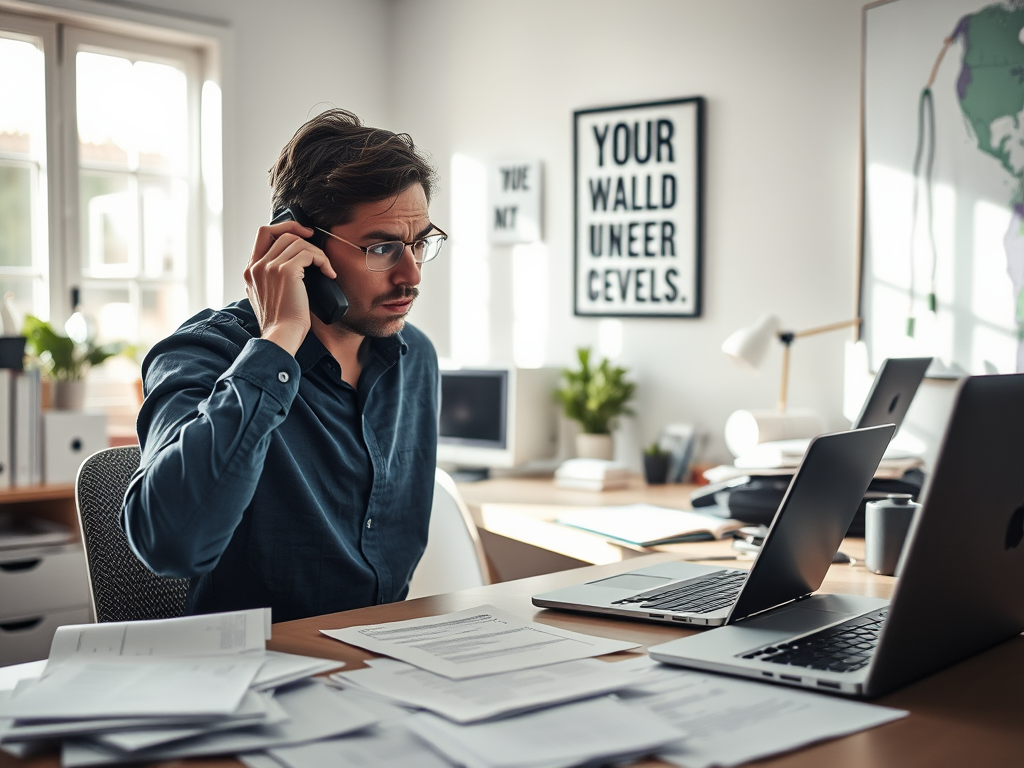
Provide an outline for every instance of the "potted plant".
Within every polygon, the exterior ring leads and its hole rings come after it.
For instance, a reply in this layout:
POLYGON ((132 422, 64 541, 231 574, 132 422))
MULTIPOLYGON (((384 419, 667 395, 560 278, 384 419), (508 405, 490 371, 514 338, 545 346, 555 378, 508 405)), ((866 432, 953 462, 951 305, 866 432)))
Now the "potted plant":
POLYGON ((22 330, 32 354, 39 359, 44 374, 52 383, 52 400, 54 408, 64 410, 80 410, 84 401, 84 378, 89 369, 124 351, 127 345, 121 341, 97 346, 91 338, 79 343, 65 335, 58 333, 49 323, 31 315, 26 315, 22 330))
POLYGON ((665 484, 667 479, 670 460, 670 454, 655 441, 644 449, 644 454, 643 458, 645 479, 648 484, 665 484))
POLYGON ((577 348, 579 365, 577 369, 562 369, 563 384, 555 393, 562 405, 565 416, 579 424, 581 433, 577 435, 577 452, 580 457, 611 459, 614 453, 611 432, 617 426, 619 417, 633 413, 628 404, 635 392, 635 384, 626 380, 627 368, 612 365, 608 359, 602 359, 597 366, 592 366, 590 347, 577 348))

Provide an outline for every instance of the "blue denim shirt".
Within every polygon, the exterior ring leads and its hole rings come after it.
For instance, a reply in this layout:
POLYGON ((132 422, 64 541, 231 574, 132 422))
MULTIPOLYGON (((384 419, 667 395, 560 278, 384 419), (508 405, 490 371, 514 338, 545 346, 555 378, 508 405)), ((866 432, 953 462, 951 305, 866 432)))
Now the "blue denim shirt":
POLYGON ((438 379, 436 353, 424 334, 408 324, 399 336, 366 340, 360 352, 362 368, 357 389, 342 381, 340 366, 313 333, 309 333, 294 358, 272 342, 260 339, 257 320, 247 299, 219 311, 204 310, 151 350, 142 366, 146 396, 137 423, 143 459, 124 500, 122 523, 134 552, 158 575, 191 578, 187 610, 198 613, 270 606, 276 622, 404 599, 409 579, 425 548, 433 492, 437 437, 438 379))

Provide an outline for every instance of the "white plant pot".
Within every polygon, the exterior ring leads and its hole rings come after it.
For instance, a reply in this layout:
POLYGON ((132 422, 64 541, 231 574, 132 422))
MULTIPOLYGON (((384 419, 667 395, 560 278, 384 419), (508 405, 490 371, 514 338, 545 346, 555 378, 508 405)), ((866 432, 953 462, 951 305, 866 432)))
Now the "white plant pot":
POLYGON ((52 385, 53 407, 57 410, 82 410, 84 406, 85 394, 85 383, 82 379, 77 381, 54 381, 52 385))
POLYGON ((599 434, 579 433, 576 437, 577 455, 582 458, 590 458, 608 460, 612 460, 614 453, 613 437, 609 434, 599 434))

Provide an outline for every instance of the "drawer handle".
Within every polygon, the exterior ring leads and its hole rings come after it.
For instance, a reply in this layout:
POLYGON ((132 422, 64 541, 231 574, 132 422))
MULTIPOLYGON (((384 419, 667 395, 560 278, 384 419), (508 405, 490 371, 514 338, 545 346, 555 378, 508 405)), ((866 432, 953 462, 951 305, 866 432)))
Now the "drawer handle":
POLYGON ((0 623, 0 631, 9 632, 13 632, 29 630, 33 629, 39 625, 42 621, 44 617, 38 617, 12 622, 0 623))
POLYGON ((7 572, 19 572, 31 570, 37 566, 42 562, 42 558, 28 560, 2 563, 0 563, 0 570, 7 572))

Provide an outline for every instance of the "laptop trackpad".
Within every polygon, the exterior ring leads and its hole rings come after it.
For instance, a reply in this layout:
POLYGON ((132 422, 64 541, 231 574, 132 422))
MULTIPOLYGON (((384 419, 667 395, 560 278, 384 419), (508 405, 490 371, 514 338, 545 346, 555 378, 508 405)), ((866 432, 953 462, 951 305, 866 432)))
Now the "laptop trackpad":
POLYGON ((675 580, 671 578, 638 573, 623 574, 600 580, 586 583, 589 585, 622 589, 634 591, 645 591, 675 580))

